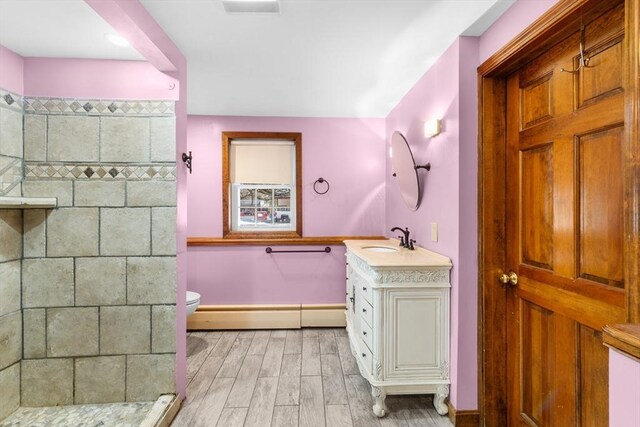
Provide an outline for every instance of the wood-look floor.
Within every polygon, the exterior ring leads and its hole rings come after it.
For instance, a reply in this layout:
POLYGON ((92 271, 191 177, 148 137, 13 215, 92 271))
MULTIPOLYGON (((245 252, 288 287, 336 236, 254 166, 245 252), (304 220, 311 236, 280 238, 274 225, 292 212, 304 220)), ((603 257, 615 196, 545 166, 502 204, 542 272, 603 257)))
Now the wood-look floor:
POLYGON ((452 427, 448 417, 438 415, 433 407, 431 396, 389 396, 386 403, 391 413, 380 420, 372 412, 372 400, 368 383, 359 373, 356 362, 351 353, 345 328, 325 329, 194 332, 187 334, 188 376, 187 399, 171 426, 326 426, 417 426, 452 427))

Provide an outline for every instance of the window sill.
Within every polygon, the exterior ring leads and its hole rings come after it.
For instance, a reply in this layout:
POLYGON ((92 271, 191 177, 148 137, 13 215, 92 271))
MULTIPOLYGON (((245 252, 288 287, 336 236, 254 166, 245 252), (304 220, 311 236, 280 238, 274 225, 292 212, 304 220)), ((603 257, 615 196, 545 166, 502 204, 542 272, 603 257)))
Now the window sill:
POLYGON ((386 238, 382 236, 320 236, 316 237, 272 238, 267 237, 261 238, 240 238, 242 239, 232 238, 204 237, 187 237, 187 246, 255 246, 268 245, 272 246, 279 245, 342 245, 344 240, 380 240, 386 238))

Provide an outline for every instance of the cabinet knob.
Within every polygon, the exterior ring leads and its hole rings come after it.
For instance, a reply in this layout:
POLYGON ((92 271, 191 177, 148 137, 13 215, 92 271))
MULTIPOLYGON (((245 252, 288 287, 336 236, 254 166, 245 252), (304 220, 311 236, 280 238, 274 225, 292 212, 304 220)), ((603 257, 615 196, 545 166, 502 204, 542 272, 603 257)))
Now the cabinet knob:
POLYGON ((365 287, 363 287, 362 290, 365 291, 368 289, 365 287))
POLYGON ((367 334, 367 332, 365 331, 363 331, 363 335, 366 336, 367 334))
POLYGON ((366 313, 366 308, 363 308, 362 311, 364 313, 366 313))
POLYGON ((362 357, 365 358, 366 358, 366 353, 362 353, 362 357))

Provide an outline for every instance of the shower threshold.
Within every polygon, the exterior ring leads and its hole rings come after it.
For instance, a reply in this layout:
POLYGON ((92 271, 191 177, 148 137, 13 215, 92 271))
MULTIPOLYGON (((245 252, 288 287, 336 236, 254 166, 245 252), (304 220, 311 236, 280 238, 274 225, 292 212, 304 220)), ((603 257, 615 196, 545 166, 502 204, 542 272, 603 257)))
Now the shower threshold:
POLYGON ((90 404, 49 407, 20 407, 8 417, 0 421, 0 427, 47 427, 51 426, 70 427, 153 427, 161 427, 169 425, 178 409, 175 395, 163 395, 155 402, 135 402, 100 404, 90 404))

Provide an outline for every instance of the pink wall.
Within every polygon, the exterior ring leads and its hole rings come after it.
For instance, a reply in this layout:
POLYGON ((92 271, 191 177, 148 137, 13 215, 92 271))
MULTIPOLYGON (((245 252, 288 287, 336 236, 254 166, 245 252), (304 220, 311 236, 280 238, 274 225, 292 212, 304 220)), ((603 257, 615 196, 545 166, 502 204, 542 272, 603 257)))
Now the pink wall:
POLYGON ((390 158, 387 159, 387 182, 386 229, 396 226, 408 227, 419 245, 452 258, 453 267, 451 277, 451 403, 460 410, 477 408, 477 362, 466 355, 477 354, 476 306, 477 270, 475 200, 476 174, 476 162, 474 102, 476 90, 474 77, 477 58, 477 39, 460 38, 446 51, 386 118, 387 138, 396 130, 404 133, 418 163, 431 162, 431 170, 427 173, 420 171, 422 202, 417 211, 412 212, 403 204, 391 173, 390 158), (423 136, 422 123, 431 118, 443 119, 442 134, 430 139, 423 136), (431 223, 438 223, 438 242, 431 242, 431 223), (461 236, 475 236, 462 243, 461 236), (463 230, 475 233, 463 235, 463 230), (464 121, 469 126, 461 126, 464 121))
MULTIPOLYGON (((345 303, 345 252, 344 245, 333 246, 330 254, 320 253, 302 254, 298 253, 276 254, 265 254, 265 246, 203 247, 189 247, 189 267, 188 278, 189 290, 201 293, 201 304, 211 305, 260 304, 318 304, 345 303)), ((324 247, 298 247, 276 246, 274 250, 301 249, 321 249, 324 247)))
POLYGON ((220 237, 222 233, 221 131, 302 132, 303 236, 349 235, 380 235, 382 231, 384 203, 383 175, 384 157, 384 119, 340 119, 211 116, 189 116, 188 121, 189 150, 194 151, 193 174, 188 176, 190 210, 188 220, 188 232, 190 236, 209 236, 220 237), (321 196, 313 191, 313 182, 321 176, 331 184, 329 193, 321 196))
POLYGON ((490 27, 484 32, 480 38, 479 45, 479 63, 482 63, 508 42, 519 34, 530 24, 560 0, 518 0, 490 27))
POLYGON ((52 97, 103 98, 121 99, 178 100, 179 96, 180 85, 177 79, 159 71, 152 65, 146 62, 136 61, 96 60, 47 58, 24 58, 24 95, 29 96, 52 97))
POLYGON ((22 95, 24 92, 24 58, 3 46, 0 44, 0 88, 22 95))
MULTIPOLYGON (((189 116, 188 125, 189 150, 193 152, 193 174, 188 176, 188 202, 190 207, 188 217, 188 234, 194 237, 220 237, 222 233, 221 131, 273 131, 302 133, 303 236, 360 235, 382 235, 384 220, 384 119, 340 119, 208 116, 189 116), (313 190, 313 183, 321 176, 330 183, 330 191, 324 195, 317 195, 313 190)), ((189 289, 201 293, 201 304, 332 303, 344 302, 344 259, 341 247, 334 247, 332 254, 280 255, 266 256, 263 247, 234 247, 202 248, 190 247, 189 252, 189 289)))
POLYGON ((631 427, 640 425, 640 361, 610 348, 609 355, 609 425, 613 427, 631 427))

